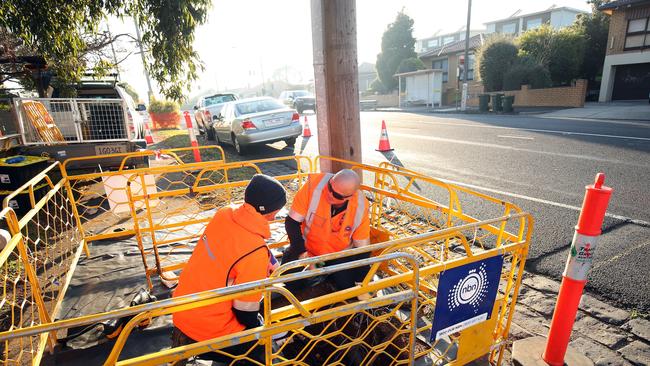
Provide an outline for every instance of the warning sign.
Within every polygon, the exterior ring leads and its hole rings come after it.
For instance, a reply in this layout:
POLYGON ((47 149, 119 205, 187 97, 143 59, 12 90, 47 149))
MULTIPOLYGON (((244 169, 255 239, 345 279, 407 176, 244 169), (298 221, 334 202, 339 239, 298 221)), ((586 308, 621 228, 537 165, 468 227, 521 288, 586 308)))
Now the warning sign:
POLYGON ((490 318, 497 292, 503 263, 503 256, 496 256, 480 261, 471 263, 445 271, 441 273, 438 290, 431 337, 432 342, 450 334, 457 332, 484 321, 490 318))

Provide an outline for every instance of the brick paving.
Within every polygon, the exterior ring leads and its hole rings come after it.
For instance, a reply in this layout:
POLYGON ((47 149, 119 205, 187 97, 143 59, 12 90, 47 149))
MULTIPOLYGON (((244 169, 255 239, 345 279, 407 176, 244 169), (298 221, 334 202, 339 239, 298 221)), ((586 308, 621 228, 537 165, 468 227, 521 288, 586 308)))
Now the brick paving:
MULTIPOLYGON (((583 295, 571 339, 570 345, 579 352, 584 354, 597 365, 650 365, 650 320, 634 316, 631 312, 611 306, 589 295, 583 295)), ((520 294, 511 330, 513 340, 536 336, 546 337, 550 324, 560 283, 545 277, 526 273, 522 283, 520 294)))

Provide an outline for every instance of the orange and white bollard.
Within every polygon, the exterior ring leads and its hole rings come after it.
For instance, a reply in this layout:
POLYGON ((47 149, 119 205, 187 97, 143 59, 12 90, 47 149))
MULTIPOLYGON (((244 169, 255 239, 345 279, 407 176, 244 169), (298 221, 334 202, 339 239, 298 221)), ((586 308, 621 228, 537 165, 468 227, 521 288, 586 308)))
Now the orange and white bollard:
POLYGON ((144 135, 147 146, 155 143, 153 137, 152 133, 150 129, 149 124, 148 122, 144 122, 145 136, 144 135))
POLYGON ((552 366, 561 366, 565 364, 565 356, 582 294, 592 262, 605 214, 613 189, 604 185, 605 173, 598 173, 593 185, 586 186, 586 192, 564 273, 545 349, 542 357, 545 362, 552 366))
POLYGON ((188 111, 184 111, 184 115, 186 126, 188 130, 189 135, 192 148, 193 147, 194 147, 193 152, 195 162, 202 162, 200 152, 198 148, 198 144, 192 122, 190 114, 188 111))

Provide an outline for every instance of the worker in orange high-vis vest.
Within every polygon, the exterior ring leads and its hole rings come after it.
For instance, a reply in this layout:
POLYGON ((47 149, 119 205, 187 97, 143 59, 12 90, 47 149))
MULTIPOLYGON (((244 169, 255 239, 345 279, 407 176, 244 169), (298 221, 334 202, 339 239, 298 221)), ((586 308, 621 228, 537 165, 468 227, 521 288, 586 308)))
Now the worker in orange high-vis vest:
MULTIPOLYGON (((177 297, 266 278, 272 269, 270 263, 278 265, 264 241, 271 236, 269 223, 286 203, 286 191, 276 179, 259 173, 252 178, 245 191, 244 203, 237 207, 226 207, 217 211, 200 238, 189 260, 180 275, 177 289, 173 292, 173 297, 177 297)), ((178 346, 214 338, 256 327, 260 325, 258 316, 262 294, 257 293, 222 302, 173 314, 174 332, 172 337, 174 346, 178 346)), ((243 354, 264 364, 264 355, 263 348, 257 347, 249 353, 254 344, 251 342, 222 349, 222 351, 234 356, 243 354)), ((233 358, 215 353, 200 354, 200 358, 226 363, 231 362, 233 358)))
MULTIPOLYGON (((307 181, 297 193, 285 222, 286 231, 289 237, 290 245, 283 255, 283 263, 310 256, 317 256, 341 251, 350 248, 370 245, 370 230, 368 210, 369 204, 364 194, 359 190, 360 178, 353 170, 345 169, 335 174, 323 173, 310 175, 307 181)), ((368 266, 333 273, 328 277, 339 290, 349 288, 362 281, 368 270, 368 266)), ((328 261, 324 265, 332 265, 369 257, 369 252, 357 255, 328 261)), ((298 288, 304 286, 304 282, 287 283, 288 288, 298 288)))

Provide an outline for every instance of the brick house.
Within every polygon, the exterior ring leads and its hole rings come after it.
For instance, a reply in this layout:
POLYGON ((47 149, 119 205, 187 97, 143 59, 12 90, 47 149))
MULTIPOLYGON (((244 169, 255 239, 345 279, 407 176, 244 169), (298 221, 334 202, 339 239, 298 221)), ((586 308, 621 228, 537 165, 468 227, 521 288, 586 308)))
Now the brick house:
POLYGON ((608 42, 599 97, 599 102, 606 102, 614 100, 633 100, 649 98, 650 90, 650 0, 620 0, 607 3, 599 7, 599 10, 611 16, 608 37, 608 42))
MULTIPOLYGON (((453 104, 459 96, 460 85, 464 82, 462 72, 459 67, 464 56, 465 44, 465 40, 459 40, 445 45, 421 54, 420 53, 419 57, 428 69, 439 69, 443 70, 442 79, 443 83, 442 90, 442 104, 447 105, 453 104)), ((474 51, 482 45, 484 41, 484 34, 478 34, 470 38, 468 69, 468 81, 471 89, 474 84, 479 85, 479 81, 474 81, 474 68, 475 58, 474 51)))

